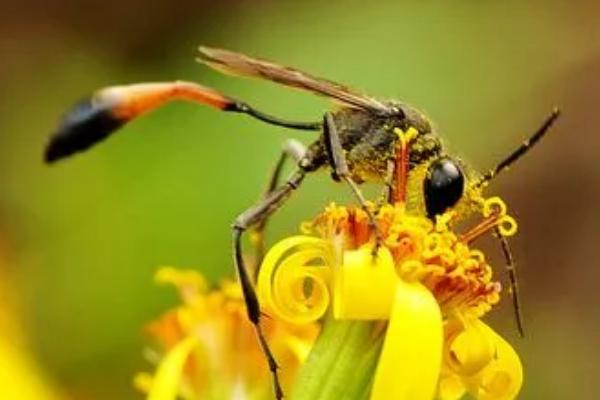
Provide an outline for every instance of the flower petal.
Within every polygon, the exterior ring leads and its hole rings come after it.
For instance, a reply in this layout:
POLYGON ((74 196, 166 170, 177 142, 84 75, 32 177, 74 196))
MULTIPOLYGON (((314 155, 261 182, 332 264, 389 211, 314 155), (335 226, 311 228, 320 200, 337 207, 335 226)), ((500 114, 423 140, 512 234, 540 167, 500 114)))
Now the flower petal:
POLYGON ((372 253, 372 245, 365 245, 357 250, 345 251, 343 257, 343 265, 334 269, 333 295, 334 299, 333 311, 335 319, 385 320, 389 318, 393 303, 398 279, 395 271, 393 258, 389 250, 385 247, 380 248, 375 259, 372 253))
POLYGON ((466 392, 466 389, 462 380, 461 377, 451 372, 442 370, 439 383, 438 391, 436 399, 439 400, 457 400, 462 399, 466 392))
POLYGON ((451 319, 446 325, 447 336, 444 363, 438 395, 440 399, 447 400, 461 398, 457 395, 461 390, 466 390, 475 398, 479 400, 510 400, 516 398, 521 388, 523 377, 522 367, 518 356, 512 347, 501 337, 488 326, 478 319, 467 319, 461 318, 457 320, 451 319))
POLYGON ((57 400, 63 398, 56 393, 37 366, 27 353, 10 339, 0 335, 0 385, 3 399, 36 400, 57 400))
POLYGON ((431 400, 436 392, 441 365, 443 338, 443 327, 441 314, 438 304, 429 290, 419 282, 408 282, 398 279, 396 292, 387 333, 377 369, 370 399, 375 400, 391 399, 398 400, 431 400))
POLYGON ((152 382, 152 386, 148 394, 147 400, 175 400, 178 393, 179 386, 186 360, 192 351, 198 343, 196 337, 188 337, 175 346, 165 357, 161 362, 158 368, 155 376, 152 382))
POLYGON ((261 304, 266 312, 277 318, 292 324, 307 324, 315 321, 323 316, 329 304, 329 289, 327 283, 331 264, 328 249, 325 241, 321 239, 307 236, 293 236, 280 241, 271 248, 263 260, 258 277, 257 292, 261 304))
POLYGON ((489 336, 478 319, 463 319, 461 322, 450 320, 446 329, 452 329, 452 325, 458 325, 460 326, 455 334, 446 339, 445 362, 450 369, 460 376, 472 376, 478 373, 492 361, 495 355, 495 344, 489 336), (455 324, 452 322, 459 322, 455 324))
POLYGON ((478 320, 474 322, 478 327, 488 338, 495 346, 495 354, 494 358, 477 376, 477 386, 471 385, 469 390, 478 400, 510 400, 516 398, 522 385, 523 377, 523 372, 521 363, 518 355, 509 343, 488 326, 478 320))

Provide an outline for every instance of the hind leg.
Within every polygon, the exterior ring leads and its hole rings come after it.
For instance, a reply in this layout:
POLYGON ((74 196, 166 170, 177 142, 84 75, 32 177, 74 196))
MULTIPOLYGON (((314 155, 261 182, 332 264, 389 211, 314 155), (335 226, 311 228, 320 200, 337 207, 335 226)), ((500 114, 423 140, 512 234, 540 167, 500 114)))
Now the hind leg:
MULTIPOLYGON (((286 161, 290 159, 297 164, 305 155, 307 150, 305 145, 298 141, 293 139, 289 139, 284 142, 282 147, 282 151, 271 173, 263 198, 267 197, 276 189, 280 182, 281 174, 286 161)), ((264 233, 268 220, 268 216, 255 225, 251 233, 251 237, 255 250, 253 276, 256 279, 265 251, 265 237, 264 233)))
POLYGON ((274 189, 263 199, 237 217, 232 227, 232 234, 234 262, 243 293, 249 319, 255 328, 259 342, 268 362, 269 368, 272 374, 276 399, 283 399, 283 394, 278 375, 278 366, 265 337, 260 321, 261 314, 260 307, 254 286, 242 255, 242 236, 245 231, 260 224, 273 213, 287 200, 289 196, 303 181, 306 173, 302 170, 298 170, 282 185, 274 189))

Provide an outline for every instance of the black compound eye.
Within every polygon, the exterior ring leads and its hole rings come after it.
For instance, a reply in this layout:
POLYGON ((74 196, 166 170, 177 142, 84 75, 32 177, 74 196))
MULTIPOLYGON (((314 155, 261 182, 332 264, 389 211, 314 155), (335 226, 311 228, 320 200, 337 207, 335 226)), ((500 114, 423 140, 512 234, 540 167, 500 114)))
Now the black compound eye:
POLYGON ((424 183, 424 196, 427 215, 430 218, 434 218, 437 214, 438 216, 457 203, 463 194, 464 186, 464 176, 457 163, 448 158, 442 158, 433 162, 429 167, 424 183))

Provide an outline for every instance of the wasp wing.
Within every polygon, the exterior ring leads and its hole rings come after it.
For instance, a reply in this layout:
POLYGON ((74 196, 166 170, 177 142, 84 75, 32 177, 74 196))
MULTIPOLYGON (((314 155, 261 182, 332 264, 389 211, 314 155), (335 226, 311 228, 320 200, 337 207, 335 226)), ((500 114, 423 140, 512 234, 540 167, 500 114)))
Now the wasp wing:
POLYGON ((280 84, 308 91, 331 98, 351 106, 381 113, 388 113, 392 111, 390 106, 376 99, 356 93, 344 86, 331 81, 315 77, 303 72, 289 67, 285 67, 265 60, 256 59, 239 53, 221 49, 199 46, 200 56, 198 61, 214 69, 225 73, 266 79, 280 84))

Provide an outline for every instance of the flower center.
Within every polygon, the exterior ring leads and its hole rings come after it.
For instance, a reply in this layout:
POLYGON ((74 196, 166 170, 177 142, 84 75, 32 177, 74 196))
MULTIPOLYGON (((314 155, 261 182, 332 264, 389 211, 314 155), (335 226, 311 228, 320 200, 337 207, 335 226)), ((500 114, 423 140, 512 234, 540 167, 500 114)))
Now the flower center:
MULTIPOLYGON (((377 224, 381 234, 383 244, 392 254, 396 271, 403 279, 411 281, 416 280, 420 281, 433 292, 445 316, 457 311, 464 315, 480 317, 499 301, 500 284, 492 279, 492 270, 481 251, 470 248, 468 241, 483 229, 478 225, 475 232, 466 236, 470 239, 465 240, 451 231, 448 226, 451 215, 442 215, 435 224, 427 218, 408 214, 403 206, 399 204, 393 205, 385 204, 376 213, 377 224)), ((332 204, 311 223, 303 226, 305 232, 314 232, 337 248, 333 252, 346 252, 356 250, 366 245, 374 245, 375 237, 365 211, 359 208, 345 207, 332 204)), ((495 226, 491 221, 494 216, 496 224, 506 224, 506 219, 496 218, 505 214, 501 212, 491 213, 486 219, 486 225, 495 226)))

